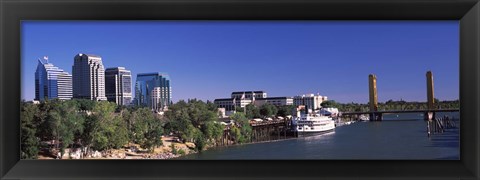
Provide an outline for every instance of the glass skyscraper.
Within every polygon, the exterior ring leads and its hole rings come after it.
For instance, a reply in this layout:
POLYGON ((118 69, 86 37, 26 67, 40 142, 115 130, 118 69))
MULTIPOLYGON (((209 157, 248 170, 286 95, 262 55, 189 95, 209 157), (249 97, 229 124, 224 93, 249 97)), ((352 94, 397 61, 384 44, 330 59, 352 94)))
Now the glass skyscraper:
POLYGON ((56 98, 64 100, 71 99, 72 97, 72 77, 69 73, 65 72, 47 61, 47 58, 43 61, 39 59, 37 67, 35 74, 35 100, 42 101, 48 99, 52 99, 56 98))
POLYGON ((170 78, 168 74, 164 73, 143 73, 137 75, 135 87, 135 104, 141 106, 145 106, 149 107, 153 110, 158 112, 163 110, 171 104, 171 91, 170 78))

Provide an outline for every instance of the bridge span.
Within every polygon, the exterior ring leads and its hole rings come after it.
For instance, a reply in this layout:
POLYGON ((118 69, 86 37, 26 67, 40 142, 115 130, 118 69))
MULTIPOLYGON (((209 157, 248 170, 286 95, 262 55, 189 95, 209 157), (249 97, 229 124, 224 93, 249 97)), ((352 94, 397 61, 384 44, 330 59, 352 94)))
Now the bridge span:
POLYGON ((435 105, 434 92, 434 86, 433 75, 431 71, 427 71, 426 75, 427 91, 427 110, 397 110, 379 111, 378 108, 377 80, 376 75, 370 74, 368 79, 369 85, 369 112, 348 112, 342 113, 342 116, 368 114, 370 121, 381 121, 383 114, 388 113, 424 113, 425 120, 430 120, 435 119, 435 112, 452 112, 459 111, 459 109, 436 109, 435 105))
POLYGON ((383 119, 383 114, 389 114, 393 113, 397 114, 402 113, 423 113, 426 120, 434 119, 436 111, 437 112, 459 112, 459 109, 427 109, 423 110, 390 110, 376 111, 356 112, 343 112, 338 115, 341 116, 347 116, 358 115, 367 114, 376 117, 374 120, 378 121, 383 119), (429 118, 429 114, 430 112, 430 116, 429 118))

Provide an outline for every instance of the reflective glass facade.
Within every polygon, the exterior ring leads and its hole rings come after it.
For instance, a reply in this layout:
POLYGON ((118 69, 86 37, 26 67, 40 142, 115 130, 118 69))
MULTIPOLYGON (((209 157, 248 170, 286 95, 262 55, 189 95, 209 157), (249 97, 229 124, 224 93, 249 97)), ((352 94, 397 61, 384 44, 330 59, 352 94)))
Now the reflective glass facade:
POLYGON ((35 74, 35 100, 43 101, 43 100, 56 98, 63 99, 72 99, 72 76, 66 72, 50 63, 41 61, 39 58, 37 68, 35 74))
POLYGON ((171 90, 170 77, 165 73, 144 73, 139 75, 138 73, 135 86, 135 101, 136 105, 143 106, 151 107, 152 110, 159 111, 167 106, 171 105, 171 90))

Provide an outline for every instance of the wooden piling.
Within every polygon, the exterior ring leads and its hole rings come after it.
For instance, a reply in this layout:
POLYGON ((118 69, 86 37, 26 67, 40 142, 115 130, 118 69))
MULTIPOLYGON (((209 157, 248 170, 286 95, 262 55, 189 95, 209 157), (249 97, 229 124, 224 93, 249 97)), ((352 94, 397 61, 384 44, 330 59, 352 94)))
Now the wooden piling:
POLYGON ((440 118, 436 118, 432 120, 428 120, 427 123, 427 135, 430 137, 431 134, 443 133, 444 132, 448 129, 452 128, 456 128, 455 123, 448 117, 442 117, 440 118))

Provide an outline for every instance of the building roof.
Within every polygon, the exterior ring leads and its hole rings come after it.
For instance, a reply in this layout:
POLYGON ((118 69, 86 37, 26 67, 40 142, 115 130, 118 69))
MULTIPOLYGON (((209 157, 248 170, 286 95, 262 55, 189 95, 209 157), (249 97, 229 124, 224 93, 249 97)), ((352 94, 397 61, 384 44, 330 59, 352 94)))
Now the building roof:
POLYGON ((232 98, 221 98, 213 100, 216 101, 227 101, 227 100, 231 101, 234 99, 232 98))
POLYGON ((295 96, 294 95, 295 98, 300 97, 298 98, 307 97, 324 97, 326 96, 322 96, 318 93, 316 94, 310 93, 312 94, 306 94, 295 96))
POLYGON ((153 76, 151 75, 155 76, 157 75, 160 76, 169 76, 168 73, 158 72, 153 72, 151 73, 138 73, 137 76, 153 76))
POLYGON ((236 94, 251 93, 266 93, 263 91, 238 91, 236 92, 232 92, 232 94, 236 94))
POLYGON ((51 63, 42 61, 41 59, 38 59, 39 64, 37 66, 37 71, 39 66, 44 68, 43 69, 46 71, 49 71, 64 72, 68 74, 68 72, 67 72, 51 63))
POLYGON ((83 54, 81 53, 78 55, 82 56, 80 55, 85 55, 89 57, 95 57, 102 58, 98 55, 90 54, 83 54))
POLYGON ((125 67, 108 67, 110 68, 106 68, 106 70, 125 70, 125 67))
POLYGON ((256 100, 268 100, 283 99, 294 99, 291 97, 268 97, 266 98, 256 98, 256 100))

